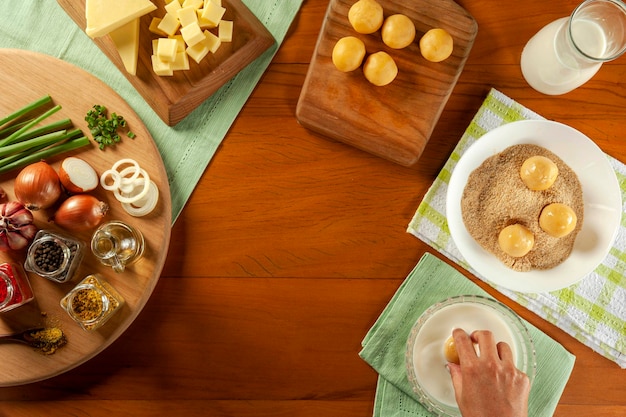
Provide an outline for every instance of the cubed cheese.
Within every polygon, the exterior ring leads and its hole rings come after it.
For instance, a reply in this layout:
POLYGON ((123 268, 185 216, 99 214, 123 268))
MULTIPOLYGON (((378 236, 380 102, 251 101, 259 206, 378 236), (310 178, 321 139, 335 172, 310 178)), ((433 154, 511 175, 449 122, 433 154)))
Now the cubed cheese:
POLYGON ((182 35, 178 34, 176 35, 170 36, 170 38, 178 40, 177 41, 177 52, 181 52, 185 51, 186 47, 186 45, 182 35))
POLYGON ((175 34, 180 27, 180 23, 175 15, 170 13, 166 13, 161 22, 157 28, 165 33, 170 36, 175 34))
POLYGON ((161 23, 162 19, 163 18, 153 17, 149 26, 149 31, 157 35, 162 36, 166 36, 168 35, 157 27, 161 23))
POLYGON ((206 20, 203 16, 204 9, 199 9, 197 10, 198 20, 199 26, 203 29, 211 29, 216 27, 216 26, 213 22, 206 20))
POLYGON ((221 41, 220 38, 211 32, 207 30, 204 31, 205 38, 205 42, 211 53, 215 53, 221 45, 221 41))
POLYGON ((204 0, 204 5, 206 8, 207 3, 212 2, 219 6, 222 6, 222 1, 220 0, 204 0))
POLYGON ((181 9, 182 7, 180 2, 178 1, 173 1, 164 6, 166 13, 168 13, 174 16, 178 15, 177 14, 177 11, 181 9))
POLYGON ((147 0, 86 0, 85 6, 86 28, 85 33, 92 38, 103 36, 120 27, 144 15, 149 13, 157 8, 151 1, 147 0))
POLYGON ((178 41, 172 38, 159 38, 157 48, 157 55, 160 60, 166 62, 173 62, 175 59, 177 51, 178 41))
POLYGON ((216 27, 221 20, 226 10, 225 8, 216 4, 211 1, 207 3, 203 9, 202 17, 207 21, 213 23, 216 27))
POLYGON ((187 70, 190 68, 189 65, 189 58, 186 52, 184 50, 180 52, 175 53, 177 54, 175 59, 171 64, 172 69, 173 71, 182 70, 187 70))
POLYGON ((155 55, 151 55, 152 64, 153 70, 157 75, 162 76, 169 76, 173 75, 173 72, 171 63, 162 61, 155 55))
POLYGON ((230 21, 222 20, 219 25, 218 30, 218 35, 221 41, 224 42, 230 42, 232 41, 233 29, 233 21, 230 21))
POLYGON ((193 46, 205 39, 202 30, 197 23, 193 23, 183 27, 179 30, 182 36, 188 46, 193 46))
POLYGON ((189 6, 181 8, 177 12, 177 16, 181 26, 184 27, 190 24, 198 22, 197 10, 193 7, 189 6))
POLYGON ((194 9, 198 9, 203 7, 204 5, 204 0, 184 0, 182 4, 183 7, 193 7, 194 9))
POLYGON ((200 63, 205 56, 209 53, 209 48, 206 41, 201 41, 193 46, 187 47, 186 52, 196 63, 200 63))

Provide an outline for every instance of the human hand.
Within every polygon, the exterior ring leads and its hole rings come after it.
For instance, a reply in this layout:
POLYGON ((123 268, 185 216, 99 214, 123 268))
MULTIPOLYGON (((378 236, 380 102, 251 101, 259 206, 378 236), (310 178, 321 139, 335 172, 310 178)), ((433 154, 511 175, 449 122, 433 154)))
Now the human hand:
POLYGON ((471 336, 461 329, 454 329, 453 336, 461 364, 448 363, 457 402, 463 417, 526 417, 528 413, 528 399, 530 388, 530 382, 528 376, 516 368, 510 346, 503 342, 496 343, 493 335, 490 331, 482 330, 473 332, 471 336), (474 343, 478 344, 478 354, 474 348, 474 343))

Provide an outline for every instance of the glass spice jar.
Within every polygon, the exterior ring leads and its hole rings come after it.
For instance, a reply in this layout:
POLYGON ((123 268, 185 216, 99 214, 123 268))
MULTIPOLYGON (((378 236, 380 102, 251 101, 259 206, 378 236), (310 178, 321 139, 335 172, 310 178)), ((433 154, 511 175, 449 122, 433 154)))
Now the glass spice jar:
POLYGON ((35 273, 50 280, 62 283, 71 280, 74 276, 75 272, 83 257, 85 244, 80 241, 56 232, 45 230, 40 230, 36 235, 28 250, 27 257, 24 266, 27 271, 35 273))
POLYGON ((27 277, 20 265, 9 263, 2 263, 0 266, 0 312, 5 312, 26 304, 34 298, 33 292, 27 277))
POLYGON ((100 327, 118 310, 123 306, 124 300, 121 296, 108 282, 98 275, 93 274, 86 277, 63 298, 60 303, 62 308, 85 330, 94 330, 100 327))

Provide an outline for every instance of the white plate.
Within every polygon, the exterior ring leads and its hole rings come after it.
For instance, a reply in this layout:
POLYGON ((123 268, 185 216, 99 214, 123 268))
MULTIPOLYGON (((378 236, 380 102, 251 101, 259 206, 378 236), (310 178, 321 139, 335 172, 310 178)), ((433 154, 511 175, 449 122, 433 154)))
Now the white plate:
POLYGON ((622 210, 621 192, 615 173, 603 151, 589 138, 573 128, 557 122, 539 120, 513 122, 497 128, 484 135, 467 149, 454 169, 448 186, 446 212, 450 232, 455 243, 465 260, 483 277, 492 283, 515 291, 526 292, 543 292, 557 290, 572 285, 594 270, 605 258, 613 243, 620 225, 622 210), (582 228, 577 237, 571 254, 563 263, 549 270, 534 270, 526 272, 517 272, 507 267, 494 255, 482 248, 467 231, 462 219, 461 198, 469 176, 484 160, 516 144, 534 144, 546 148, 561 158, 577 175, 582 186, 584 205, 584 219, 582 228))

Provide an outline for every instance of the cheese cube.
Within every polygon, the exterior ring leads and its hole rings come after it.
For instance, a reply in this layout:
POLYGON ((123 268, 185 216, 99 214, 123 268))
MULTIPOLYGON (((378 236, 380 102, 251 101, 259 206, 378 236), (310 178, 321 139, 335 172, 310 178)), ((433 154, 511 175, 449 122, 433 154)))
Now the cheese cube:
POLYGON ((204 5, 204 0, 184 0, 184 1, 182 4, 183 7, 193 7, 194 9, 198 9, 203 7, 204 5))
POLYGON ((166 9, 166 13, 168 13, 174 16, 176 16, 178 10, 182 9, 181 3, 178 1, 171 1, 171 2, 164 6, 165 11, 166 9))
POLYGON ((206 41, 202 41, 192 46, 187 47, 186 52, 196 63, 200 63, 205 56, 209 53, 209 48, 206 41))
POLYGON ((197 23, 193 23, 188 25, 181 28, 180 32, 185 42, 189 46, 193 46, 200 42, 202 42, 205 38, 202 31, 197 23))
POLYGON ((207 3, 212 2, 219 6, 222 6, 222 1, 220 0, 204 0, 204 7, 206 7, 207 3))
POLYGON ((165 14, 157 28, 165 33, 170 36, 175 34, 180 27, 180 23, 175 15, 174 15, 169 12, 165 14))
POLYGON ((158 47, 158 38, 152 40, 152 55, 157 55, 158 47))
POLYGON ((198 19, 196 9, 193 7, 183 7, 177 11, 177 16, 180 23, 182 27, 188 26, 189 24, 198 22, 198 19))
POLYGON ((178 42, 176 39, 168 38, 159 38, 157 48, 157 55, 160 60, 166 62, 171 62, 175 60, 177 50, 178 42))
POLYGON ((216 26, 213 22, 209 21, 202 16, 204 9, 199 9, 197 10, 198 20, 199 26, 203 29, 211 29, 216 27, 216 26))
POLYGON ((211 32, 207 30, 204 31, 205 38, 205 42, 211 53, 215 53, 221 45, 221 41, 219 37, 215 35, 211 32))
POLYGON ((233 21, 230 21, 222 20, 219 25, 218 30, 218 35, 221 41, 224 42, 231 42, 232 40, 233 28, 233 21))
POLYGON ((174 74, 172 68, 171 63, 162 61, 155 55, 151 55, 152 64, 153 70, 157 75, 162 76, 170 76, 174 74))
POLYGON ((177 48, 176 52, 181 52, 185 50, 186 46, 184 39, 183 40, 182 35, 179 34, 172 36, 169 37, 177 40, 177 48))
POLYGON ((183 50, 182 52, 178 52, 177 51, 175 60, 171 63, 171 67, 173 71, 182 70, 187 70, 190 68, 189 63, 189 57, 185 51, 183 50))
POLYGON ((203 10, 202 17, 207 21, 213 23, 216 27, 221 20, 226 10, 225 8, 216 4, 211 1, 206 4, 203 10))
POLYGON ((162 19, 163 18, 153 17, 149 26, 149 31, 157 35, 162 36, 166 36, 168 35, 157 27, 161 23, 162 19))

